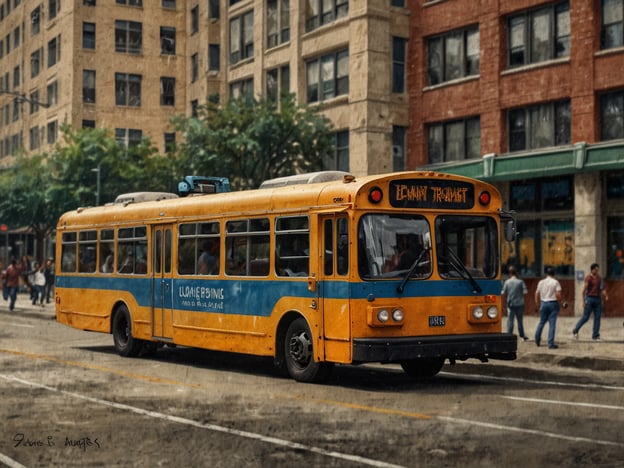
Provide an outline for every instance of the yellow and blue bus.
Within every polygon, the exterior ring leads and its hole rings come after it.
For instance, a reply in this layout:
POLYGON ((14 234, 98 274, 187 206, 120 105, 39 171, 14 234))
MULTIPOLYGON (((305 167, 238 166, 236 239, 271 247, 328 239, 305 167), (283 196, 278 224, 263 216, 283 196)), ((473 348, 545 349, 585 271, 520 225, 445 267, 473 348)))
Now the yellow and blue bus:
POLYGON ((513 218, 503 212, 500 194, 491 184, 436 172, 406 172, 357 178, 349 174, 298 176, 272 181, 255 190, 176 198, 158 197, 151 201, 128 201, 107 206, 80 208, 62 215, 57 225, 55 302, 57 321, 75 328, 112 334, 116 351, 124 357, 152 353, 164 344, 273 357, 277 366, 297 380, 306 382, 326 380, 335 364, 398 363, 409 375, 428 378, 438 373, 447 359, 452 365, 458 360, 516 359, 516 335, 501 333, 500 254, 505 233, 514 234, 513 218))

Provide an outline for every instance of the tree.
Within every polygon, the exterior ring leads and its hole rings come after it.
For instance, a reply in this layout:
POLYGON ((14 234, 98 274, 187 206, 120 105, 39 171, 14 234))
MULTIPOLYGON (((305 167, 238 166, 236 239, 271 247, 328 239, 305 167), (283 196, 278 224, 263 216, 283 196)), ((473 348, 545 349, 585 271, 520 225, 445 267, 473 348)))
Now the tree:
POLYGON ((258 100, 250 98, 232 99, 222 106, 209 98, 204 106, 200 107, 197 118, 178 117, 172 120, 177 130, 184 133, 184 142, 180 149, 179 163, 185 170, 186 174, 229 177, 233 187, 239 189, 257 188, 262 181, 277 177, 323 169, 323 159, 334 151, 331 121, 318 113, 318 109, 296 104, 294 94, 282 97, 278 109, 273 101, 265 98, 258 100))

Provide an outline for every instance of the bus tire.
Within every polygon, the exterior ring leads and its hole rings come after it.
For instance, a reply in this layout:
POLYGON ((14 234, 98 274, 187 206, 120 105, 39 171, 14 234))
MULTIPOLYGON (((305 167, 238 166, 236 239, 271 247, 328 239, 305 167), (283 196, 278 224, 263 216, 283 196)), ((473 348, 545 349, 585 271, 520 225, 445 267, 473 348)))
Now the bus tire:
POLYGON ((285 335, 284 348, 284 361, 288 372, 291 377, 297 381, 302 382, 321 382, 327 380, 331 374, 333 367, 333 363, 323 363, 314 361, 313 339, 308 325, 305 319, 300 317, 293 321, 289 326, 285 335))
POLYGON ((439 373, 443 366, 445 359, 443 358, 424 358, 420 359, 408 360, 400 363, 404 371, 410 376, 417 379, 425 379, 433 377, 439 373))
POLYGON ((124 357, 136 357, 140 352, 143 346, 143 341, 136 339, 132 336, 132 324, 130 314, 127 307, 125 305, 121 305, 117 310, 114 317, 112 327, 112 331, 114 342, 114 347, 118 354, 124 357))

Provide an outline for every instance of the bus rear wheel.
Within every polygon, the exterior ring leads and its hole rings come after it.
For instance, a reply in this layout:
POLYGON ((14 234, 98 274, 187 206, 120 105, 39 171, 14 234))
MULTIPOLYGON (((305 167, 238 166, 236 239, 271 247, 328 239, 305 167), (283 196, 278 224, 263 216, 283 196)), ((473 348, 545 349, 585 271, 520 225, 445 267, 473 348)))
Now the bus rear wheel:
POLYGON ((314 361, 313 342, 312 335, 306 320, 302 318, 298 318, 291 323, 286 332, 284 346, 284 353, 286 369, 291 377, 296 380, 302 382, 321 382, 328 379, 333 369, 333 363, 323 363, 314 361))
POLYGON ((130 314, 126 306, 123 305, 118 308, 113 320, 112 332, 114 341, 114 348, 121 356, 128 357, 136 357, 140 352, 143 346, 143 341, 136 339, 132 336, 132 326, 130 314))
POLYGON ((409 360, 401 362, 401 366, 406 373, 410 376, 417 379, 424 379, 433 377, 439 373, 443 366, 445 359, 443 358, 423 358, 419 359, 409 360))

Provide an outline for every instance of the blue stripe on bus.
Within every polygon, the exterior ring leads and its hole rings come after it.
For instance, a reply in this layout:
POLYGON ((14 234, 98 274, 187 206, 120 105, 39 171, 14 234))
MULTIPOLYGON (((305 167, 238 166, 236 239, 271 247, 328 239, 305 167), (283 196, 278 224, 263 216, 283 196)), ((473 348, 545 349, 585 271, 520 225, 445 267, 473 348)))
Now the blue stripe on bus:
MULTIPOLYGON (((160 290, 152 297, 152 283, 159 286, 162 280, 148 277, 99 277, 57 276, 56 283, 57 288, 82 289, 87 294, 95 293, 99 290, 128 292, 141 307, 161 307, 192 311, 257 316, 270 316, 276 303, 283 297, 299 297, 317 299, 317 292, 309 292, 307 281, 260 280, 252 279, 164 279, 166 295, 163 297, 160 290)), ((449 296, 453 297, 480 296, 491 294, 498 295, 501 291, 501 280, 477 280, 483 292, 476 294, 472 293, 472 287, 468 281, 460 280, 428 280, 408 282, 403 293, 399 295, 396 290, 399 281, 377 281, 350 283, 346 281, 317 281, 318 295, 328 299, 382 299, 418 297, 436 297, 449 296)))

